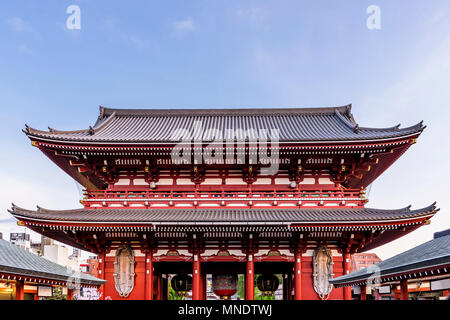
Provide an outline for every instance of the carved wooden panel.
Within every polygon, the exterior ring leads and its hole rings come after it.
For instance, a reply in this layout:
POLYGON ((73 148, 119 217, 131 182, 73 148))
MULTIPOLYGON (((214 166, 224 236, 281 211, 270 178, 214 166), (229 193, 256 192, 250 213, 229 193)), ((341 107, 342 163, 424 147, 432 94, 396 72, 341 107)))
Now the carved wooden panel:
POLYGON ((114 273, 115 287, 117 291, 121 297, 128 297, 134 288, 135 266, 134 252, 129 246, 123 245, 117 249, 115 258, 114 267, 114 273))
POLYGON ((329 283, 329 279, 333 277, 333 263, 331 250, 324 246, 322 246, 315 249, 313 257, 313 278, 314 288, 316 292, 317 292, 321 299, 327 299, 332 289, 332 284, 329 283))

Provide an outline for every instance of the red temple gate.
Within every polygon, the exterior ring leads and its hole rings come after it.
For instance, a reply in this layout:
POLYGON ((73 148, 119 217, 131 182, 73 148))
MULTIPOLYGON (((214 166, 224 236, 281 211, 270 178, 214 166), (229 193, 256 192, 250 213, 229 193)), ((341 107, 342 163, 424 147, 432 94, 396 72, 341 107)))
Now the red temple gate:
POLYGON ((102 290, 102 298, 121 299, 168 299, 169 274, 192 275, 192 299, 206 299, 206 274, 245 274, 245 299, 254 299, 255 280, 258 275, 283 274, 283 299, 351 299, 350 288, 332 288, 327 279, 350 273, 351 254, 371 249, 400 237, 426 223, 437 211, 435 205, 416 210, 408 208, 389 210, 366 208, 365 189, 415 142, 424 128, 421 123, 408 128, 395 127, 382 129, 359 127, 353 119, 350 106, 331 108, 180 110, 136 110, 100 108, 100 114, 94 126, 79 131, 37 130, 27 126, 25 132, 35 146, 78 182, 86 188, 81 209, 63 210, 27 210, 14 205, 10 211, 22 224, 50 238, 99 254, 99 276, 107 281, 102 290), (270 173, 268 167, 277 167, 270 173))

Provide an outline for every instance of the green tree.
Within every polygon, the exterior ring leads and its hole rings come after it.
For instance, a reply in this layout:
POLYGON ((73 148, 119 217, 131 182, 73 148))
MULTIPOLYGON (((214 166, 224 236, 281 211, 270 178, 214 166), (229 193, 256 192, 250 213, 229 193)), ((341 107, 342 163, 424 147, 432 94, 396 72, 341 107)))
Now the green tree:
POLYGON ((51 297, 47 297, 46 300, 67 300, 67 295, 63 294, 63 292, 62 287, 56 287, 54 288, 53 289, 52 295, 51 297))
POLYGON ((244 290, 245 290, 244 279, 244 275, 240 274, 238 276, 238 290, 237 294, 239 298, 239 299, 243 300, 245 295, 244 290))

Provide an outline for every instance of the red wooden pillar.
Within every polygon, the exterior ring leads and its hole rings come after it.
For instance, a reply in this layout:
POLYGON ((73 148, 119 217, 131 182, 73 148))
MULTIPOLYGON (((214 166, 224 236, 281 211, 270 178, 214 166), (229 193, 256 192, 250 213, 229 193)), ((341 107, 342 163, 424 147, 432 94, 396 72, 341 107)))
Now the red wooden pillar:
POLYGON ((247 253, 246 271, 245 278, 245 299, 248 300, 254 300, 254 281, 255 283, 254 274, 254 262, 253 257, 254 259, 253 252, 253 234, 249 234, 247 253))
POLYGON ((366 285, 363 285, 361 288, 361 293, 360 300, 367 300, 366 287, 366 285))
POLYGON ((296 251, 295 255, 294 274, 294 299, 297 300, 302 300, 303 298, 302 285, 302 252, 300 247, 296 251))
MULTIPOLYGON (((346 275, 350 273, 351 271, 351 256, 349 252, 345 252, 343 255, 343 263, 344 275, 346 275)), ((344 300, 351 300, 352 298, 351 287, 349 286, 343 288, 344 292, 344 300)))
POLYGON ((145 280, 144 299, 147 300, 153 300, 153 269, 152 252, 151 250, 147 252, 146 251, 145 258, 146 263, 145 274, 145 280))
POLYGON ((246 278, 245 276, 246 282, 246 300, 254 300, 254 268, 253 253, 249 253, 247 256, 246 271, 246 278))
POLYGON ((69 288, 67 288, 67 300, 73 300, 74 290, 69 288))
POLYGON ((17 280, 15 283, 16 292, 15 296, 15 300, 24 300, 24 281, 22 280, 17 280))
POLYGON ((408 300, 408 283, 406 279, 400 281, 400 300, 408 300))
POLYGON ((195 300, 201 300, 202 298, 201 288, 202 286, 201 282, 202 280, 201 272, 200 257, 198 253, 196 252, 197 250, 193 251, 195 252, 193 256, 193 268, 192 275, 193 273, 192 288, 192 299, 195 300))
MULTIPOLYGON (((98 272, 99 278, 105 280, 105 256, 106 258, 105 250, 98 255, 99 263, 98 268, 98 272)), ((105 300, 105 284, 104 284, 99 287, 100 300, 105 300)))

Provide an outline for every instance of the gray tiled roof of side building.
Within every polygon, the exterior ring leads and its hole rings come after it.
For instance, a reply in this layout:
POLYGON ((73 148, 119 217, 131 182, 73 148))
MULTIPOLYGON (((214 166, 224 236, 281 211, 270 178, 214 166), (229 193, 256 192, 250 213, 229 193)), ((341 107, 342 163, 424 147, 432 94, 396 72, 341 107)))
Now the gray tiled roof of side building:
POLYGON ((26 276, 33 276, 41 278, 64 281, 74 281, 79 278, 81 284, 99 285, 103 284, 106 280, 99 279, 87 274, 72 271, 66 267, 53 262, 12 244, 5 240, 0 239, 0 272, 10 273, 10 274, 26 276))
POLYGON ((381 276, 389 274, 413 271, 417 268, 425 268, 443 264, 450 264, 450 234, 446 234, 429 241, 404 252, 390 258, 370 267, 330 280, 330 282, 337 285, 342 284, 359 281, 363 281, 368 279, 373 275, 375 271, 381 276))
POLYGON ((14 205, 9 212, 17 217, 26 217, 39 220, 102 222, 120 222, 177 223, 181 222, 186 223, 190 222, 197 223, 220 222, 248 223, 255 222, 319 222, 330 221, 335 222, 358 221, 373 221, 399 219, 409 219, 413 217, 418 217, 435 213, 439 209, 433 204, 425 208, 413 210, 409 207, 391 210, 366 208, 353 208, 333 209, 329 208, 315 209, 228 209, 224 208, 218 209, 122 209, 118 208, 112 209, 89 209, 51 210, 39 208, 37 210, 27 210, 14 205))
POLYGON ((66 131, 51 129, 47 131, 38 130, 27 126, 24 132, 31 137, 60 141, 133 143, 179 143, 187 132, 195 139, 200 139, 205 142, 211 142, 216 138, 246 140, 246 136, 238 134, 254 128, 255 135, 249 138, 258 139, 258 130, 266 129, 268 140, 276 137, 271 135, 271 129, 279 129, 279 142, 340 141, 377 140, 401 137, 419 133, 425 128, 421 122, 413 126, 399 129, 399 125, 387 128, 374 128, 360 127, 355 121, 351 113, 351 105, 340 107, 318 108, 287 108, 229 109, 118 109, 100 108, 100 115, 94 126, 84 130, 66 131), (229 136, 230 131, 237 132, 237 137, 229 136), (201 120, 201 130, 197 125, 201 120))

